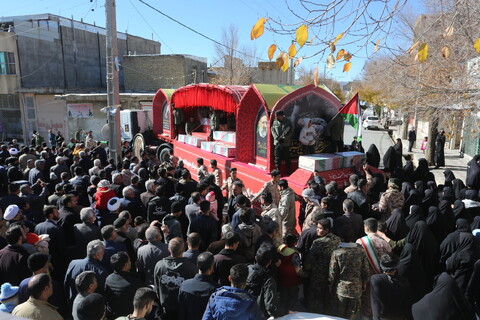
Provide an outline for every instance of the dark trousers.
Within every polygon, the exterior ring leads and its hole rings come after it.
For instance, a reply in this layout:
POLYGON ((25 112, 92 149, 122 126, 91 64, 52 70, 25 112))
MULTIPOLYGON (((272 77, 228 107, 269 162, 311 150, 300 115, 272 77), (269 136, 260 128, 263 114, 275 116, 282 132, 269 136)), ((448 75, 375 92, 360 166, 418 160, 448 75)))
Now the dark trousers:
POLYGON ((286 147, 279 145, 275 145, 274 150, 275 165, 278 170, 280 170, 280 166, 283 160, 284 161, 285 161, 288 173, 289 175, 291 172, 290 151, 290 147, 286 147))
POLYGON ((408 152, 412 152, 412 149, 415 141, 409 141, 409 143, 408 152))

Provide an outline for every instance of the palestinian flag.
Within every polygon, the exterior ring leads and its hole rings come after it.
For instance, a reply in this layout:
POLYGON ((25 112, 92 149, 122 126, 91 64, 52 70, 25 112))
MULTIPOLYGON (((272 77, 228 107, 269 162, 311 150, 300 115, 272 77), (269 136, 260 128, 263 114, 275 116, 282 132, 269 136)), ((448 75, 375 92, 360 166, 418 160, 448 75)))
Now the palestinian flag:
POLYGON ((359 102, 358 93, 356 93, 352 99, 340 109, 337 115, 339 115, 353 127, 357 130, 357 140, 360 141, 362 135, 361 131, 362 127, 361 119, 360 106, 359 102))

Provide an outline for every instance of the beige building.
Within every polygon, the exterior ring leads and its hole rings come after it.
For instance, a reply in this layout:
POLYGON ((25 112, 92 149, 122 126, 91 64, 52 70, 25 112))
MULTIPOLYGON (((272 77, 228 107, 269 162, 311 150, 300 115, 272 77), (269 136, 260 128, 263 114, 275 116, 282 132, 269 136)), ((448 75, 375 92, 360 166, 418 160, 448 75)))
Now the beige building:
MULTIPOLYGON (((102 92, 106 92, 106 29, 97 26, 50 14, 22 16, 0 17, 0 130, 0 138, 6 139, 17 138, 29 141, 33 131, 39 131, 46 141, 49 129, 61 131, 66 138, 73 136, 71 124, 75 115, 77 122, 90 121, 93 116, 98 122, 105 122, 106 115, 97 113, 89 106, 67 106, 66 100, 55 100, 55 94, 102 92), (82 108, 92 112, 83 114, 77 111, 82 108)), ((120 66, 119 75, 120 89, 124 90, 124 81, 123 56, 131 53, 142 54, 160 54, 160 42, 117 32, 117 41, 120 66)))

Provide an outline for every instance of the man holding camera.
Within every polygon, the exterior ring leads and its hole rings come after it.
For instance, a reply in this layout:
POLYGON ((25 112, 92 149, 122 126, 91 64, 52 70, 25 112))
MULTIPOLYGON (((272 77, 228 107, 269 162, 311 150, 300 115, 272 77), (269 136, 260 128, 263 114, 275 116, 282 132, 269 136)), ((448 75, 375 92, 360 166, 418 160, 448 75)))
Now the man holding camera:
POLYGON ((289 119, 285 117, 284 111, 280 110, 275 113, 275 119, 272 126, 271 130, 274 141, 274 149, 275 165, 278 170, 280 170, 281 161, 285 161, 286 166, 287 170, 287 174, 290 174, 291 169, 290 156, 290 138, 292 134, 293 128, 292 123, 289 119))

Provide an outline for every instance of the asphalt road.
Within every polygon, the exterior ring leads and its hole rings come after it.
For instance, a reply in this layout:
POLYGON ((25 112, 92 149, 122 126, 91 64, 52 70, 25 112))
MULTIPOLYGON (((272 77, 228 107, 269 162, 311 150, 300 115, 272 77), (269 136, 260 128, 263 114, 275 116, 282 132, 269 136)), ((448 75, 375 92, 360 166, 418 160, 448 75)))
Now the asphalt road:
MULTIPOLYGON (((383 129, 374 130, 362 130, 362 145, 365 151, 367 151, 371 144, 375 144, 382 158, 384 154, 391 145, 392 147, 392 141, 388 134, 387 130, 383 129)), ((357 135, 357 133, 355 129, 349 125, 345 125, 344 134, 344 143, 349 145, 353 141, 353 137, 357 135)), ((396 127, 392 127, 391 129, 396 131, 396 127)))

